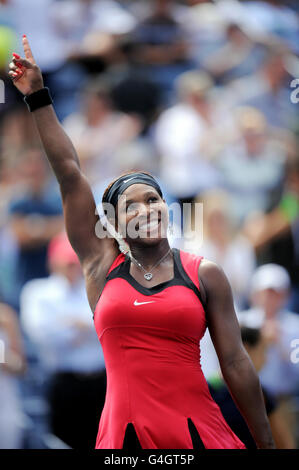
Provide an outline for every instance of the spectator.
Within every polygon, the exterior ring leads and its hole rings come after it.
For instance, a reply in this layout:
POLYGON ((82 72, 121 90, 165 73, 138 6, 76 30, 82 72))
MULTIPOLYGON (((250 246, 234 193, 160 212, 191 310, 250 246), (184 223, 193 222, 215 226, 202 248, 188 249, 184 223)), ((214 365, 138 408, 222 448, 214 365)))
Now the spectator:
POLYGON ((245 105, 254 107, 260 110, 265 116, 270 125, 278 128, 289 129, 295 131, 298 125, 297 112, 296 108, 290 100, 290 84, 293 78, 292 74, 297 72, 298 65, 293 71, 288 64, 293 61, 292 56, 284 46, 278 45, 269 46, 268 52, 261 66, 254 74, 232 81, 224 93, 226 97, 228 107, 234 107, 240 105, 245 105))
MULTIPOLYGON (((58 2, 55 0, 28 0, 25 2, 22 0, 9 0, 9 2, 15 25, 15 30, 19 38, 26 33, 30 38, 31 42, 34 47, 36 60, 42 70, 46 85, 51 88, 52 95, 55 100, 55 107, 60 120, 76 109, 76 94, 85 79, 85 74, 83 69, 77 64, 68 61, 69 47, 68 41, 63 37, 56 25, 53 10, 58 2)), ((19 52, 21 52, 21 43, 20 48, 19 52)))
POLYGON ((47 259, 47 249, 49 241, 53 236, 61 231, 63 224, 61 213, 61 205, 57 198, 53 197, 48 182, 48 175, 43 156, 40 149, 30 149, 25 153, 21 169, 25 186, 11 203, 9 208, 11 228, 17 241, 19 249, 17 264, 17 276, 15 294, 16 298, 23 285, 29 280, 48 276, 47 259))
POLYGON ((258 318, 265 334, 271 341, 271 346, 269 349, 266 362, 261 371, 260 377, 262 382, 268 390, 277 397, 291 396, 299 391, 299 380, 298 367, 291 362, 292 340, 299 338, 299 317, 294 313, 287 311, 285 307, 289 293, 290 285, 290 279, 286 270, 281 266, 271 263, 259 267, 252 278, 251 295, 251 307, 248 311, 240 312, 240 321, 250 321, 251 318, 258 318))
POLYGON ((22 428, 23 417, 21 401, 18 388, 17 378, 24 373, 26 363, 23 351, 21 336, 16 313, 4 303, 0 303, 0 449, 17 449, 22 448, 22 441, 23 437, 22 428))
POLYGON ((287 156, 285 149, 277 144, 275 140, 271 137, 270 130, 264 115, 255 108, 243 107, 234 111, 239 132, 239 138, 234 142, 225 146, 216 159, 216 164, 221 174, 223 185, 230 194, 230 209, 236 222, 240 225, 249 214, 253 212, 267 211, 276 203, 279 198, 282 188, 287 156))
POLYGON ((17 165, 13 158, 2 160, 0 166, 0 291, 2 296, 2 300, 14 307, 15 307, 15 288, 14 284, 15 274, 15 265, 17 253, 17 244, 15 238, 11 229, 8 225, 8 206, 15 192, 19 182, 18 176, 17 165))
POLYGON ((193 238, 188 241, 188 232, 186 235, 184 248, 193 253, 197 253, 218 264, 222 267, 228 278, 232 288, 236 311, 245 308, 247 302, 251 277, 254 271, 256 263, 254 250, 246 238, 236 230, 231 213, 230 198, 226 192, 218 190, 212 190, 204 194, 195 201, 203 204, 203 228, 203 234, 199 233, 195 233, 193 238))
POLYGON ((201 67, 201 65, 208 57, 216 52, 221 47, 225 44, 225 34, 228 23, 226 19, 219 9, 219 3, 212 0, 186 0, 187 6, 185 13, 180 12, 180 15, 177 15, 177 19, 181 25, 189 45, 189 54, 196 67, 201 67))
POLYGON ((172 0, 154 0, 152 3, 152 11, 147 18, 140 22, 132 34, 132 44, 133 50, 132 55, 135 65, 139 65, 144 74, 149 76, 153 82, 159 85, 166 103, 170 101, 172 95, 169 91, 178 75, 191 68, 191 64, 188 58, 188 45, 185 40, 181 26, 175 18, 174 12, 175 2, 172 0))
POLYGON ((262 1, 254 1, 244 2, 244 14, 246 15, 247 21, 251 24, 253 29, 256 33, 260 32, 272 34, 286 41, 291 48, 297 53, 299 52, 298 46, 299 24, 298 15, 288 6, 286 1, 278 0, 264 0, 262 1))
MULTIPOLYGON (((208 382, 210 391, 214 399, 220 408, 223 415, 228 424, 245 445, 247 449, 257 448, 247 426, 247 425, 233 401, 228 389, 220 372, 212 377, 210 377, 208 382)), ((272 432, 277 449, 292 449, 297 447, 295 441, 290 431, 287 423, 274 397, 262 386, 266 409, 272 432)), ((250 357, 257 372, 261 369, 265 361, 267 348, 267 342, 263 336, 260 329, 251 327, 241 326, 241 332, 242 340, 245 348, 250 357)))
POLYGON ((70 51, 73 52, 81 46, 89 32, 96 32, 105 33, 111 35, 121 35, 128 34, 136 25, 136 20, 133 14, 123 7, 120 2, 113 0, 61 0, 58 4, 54 5, 52 11, 53 18, 57 28, 60 32, 63 38, 69 42, 70 51))
POLYGON ((136 20, 134 14, 130 13, 121 3, 114 0, 63 0, 53 5, 52 14, 56 29, 63 38, 64 42, 68 45, 68 57, 71 62, 83 64, 88 73, 100 73, 109 64, 124 60, 124 57, 121 50, 121 44, 124 39, 136 26, 136 20))
POLYGON ((256 41, 237 24, 231 23, 227 25, 226 32, 226 39, 225 44, 220 46, 215 52, 209 55, 207 59, 202 61, 202 65, 219 83, 226 83, 234 79, 254 73, 261 65, 265 55, 265 46, 260 42, 256 41))
POLYGON ((161 179, 172 196, 183 202, 187 202, 191 200, 201 192, 219 185, 219 174, 210 162, 205 159, 205 155, 201 151, 201 144, 205 137, 206 132, 212 127, 222 123, 222 132, 224 132, 221 112, 212 100, 210 95, 213 85, 210 76, 202 72, 193 71, 182 74, 177 81, 177 92, 179 101, 176 105, 162 112, 157 122, 155 130, 155 141, 161 160, 161 179))
POLYGON ((0 123, 5 114, 15 103, 17 94, 9 79, 7 79, 6 69, 8 65, 11 55, 16 46, 17 40, 16 41, 15 25, 12 12, 10 6, 10 0, 0 0, 0 81, 0 123))
MULTIPOLYGON (((202 196, 196 199, 196 202, 203 204, 203 216, 202 225, 199 232, 192 234, 185 233, 184 249, 201 255, 219 264, 226 274, 230 282, 232 288, 235 307, 236 311, 245 308, 248 304, 248 297, 251 277, 254 271, 256 262, 254 250, 246 238, 239 233, 236 228, 235 222, 232 216, 229 196, 226 192, 218 190, 212 190, 202 194, 202 196)), ((206 378, 218 372, 219 367, 219 363, 208 329, 200 343, 201 353, 201 365, 206 378)))
POLYGON ((1 154, 1 159, 6 160, 10 166, 12 161, 19 160, 25 149, 29 147, 38 147, 40 143, 37 132, 32 119, 28 114, 26 107, 18 104, 13 106, 5 113, 2 121, 0 130, 1 134, 1 140, 0 144, 1 154))
POLYGON ((104 179, 113 178, 118 171, 117 160, 113 157, 118 148, 127 144, 136 138, 141 128, 141 122, 137 117, 133 117, 114 109, 112 100, 110 87, 107 82, 102 79, 95 79, 87 85, 83 92, 82 101, 82 108, 80 112, 70 115, 64 122, 64 128, 72 140, 86 174, 92 183, 98 182, 99 178, 104 179), (104 174, 101 169, 107 168, 104 174), (100 166, 101 172, 98 169, 100 166))
POLYGON ((280 407, 283 412, 294 435, 296 426, 294 413, 296 409, 296 403, 294 397, 298 396, 299 388, 299 382, 298 365, 292 362, 291 354, 293 350, 292 341, 299 338, 299 317, 294 313, 288 311, 285 306, 287 301, 290 287, 290 279, 288 273, 283 267, 273 264, 267 264, 258 268, 252 279, 251 307, 248 311, 240 312, 240 322, 254 322, 259 325, 270 344, 267 354, 265 364, 260 373, 260 378, 261 382, 267 389, 279 401, 280 407))
POLYGON ((52 240, 49 247, 49 260, 51 275, 46 279, 35 279, 26 284, 22 292, 21 301, 21 318, 24 329, 30 341, 37 347, 41 363, 49 375, 49 386, 48 397, 50 408, 50 427, 53 433, 73 449, 90 449, 94 448, 98 424, 104 403, 106 387, 106 376, 104 359, 99 348, 99 342, 95 332, 90 310, 84 288, 84 283, 80 266, 78 260, 67 239, 65 234, 61 234, 52 240))
POLYGON ((299 313, 299 245, 298 247, 299 233, 299 160, 296 158, 288 162, 286 174, 286 180, 281 197, 277 205, 268 213, 252 214, 246 220, 243 227, 243 232, 248 238, 254 247, 256 251, 259 264, 264 263, 274 262, 283 266, 287 269, 291 277, 291 295, 289 301, 288 308, 295 312, 299 313))

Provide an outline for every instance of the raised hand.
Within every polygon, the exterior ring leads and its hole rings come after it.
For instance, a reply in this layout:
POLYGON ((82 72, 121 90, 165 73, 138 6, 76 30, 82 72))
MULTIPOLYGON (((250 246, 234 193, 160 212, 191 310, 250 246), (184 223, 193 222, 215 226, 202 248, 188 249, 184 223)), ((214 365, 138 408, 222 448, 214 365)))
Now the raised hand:
POLYGON ((44 87, 42 75, 40 70, 38 66, 35 62, 27 37, 24 35, 22 40, 23 44, 25 58, 21 58, 18 54, 13 53, 13 57, 12 61, 9 65, 10 70, 9 74, 14 84, 19 91, 24 95, 28 95, 41 89, 44 87))

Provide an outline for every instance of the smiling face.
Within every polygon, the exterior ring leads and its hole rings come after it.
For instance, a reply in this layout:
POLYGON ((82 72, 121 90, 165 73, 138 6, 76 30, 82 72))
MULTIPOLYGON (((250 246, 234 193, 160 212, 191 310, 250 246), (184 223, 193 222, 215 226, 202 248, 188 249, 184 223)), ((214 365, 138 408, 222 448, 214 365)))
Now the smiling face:
POLYGON ((117 206, 117 230, 131 247, 132 244, 141 244, 152 245, 156 244, 163 239, 167 237, 168 217, 168 213, 167 206, 164 199, 162 199, 156 189, 148 185, 138 183, 128 187, 120 197, 117 206))

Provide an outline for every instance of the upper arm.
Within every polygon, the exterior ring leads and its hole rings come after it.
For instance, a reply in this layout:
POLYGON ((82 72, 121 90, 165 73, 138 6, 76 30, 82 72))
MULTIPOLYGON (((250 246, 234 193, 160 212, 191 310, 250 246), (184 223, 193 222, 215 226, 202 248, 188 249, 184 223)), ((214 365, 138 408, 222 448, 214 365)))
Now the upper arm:
POLYGON ((222 369, 237 360, 241 359, 247 355, 243 347, 239 325, 234 308, 232 290, 225 274, 219 266, 212 262, 203 260, 199 268, 199 279, 204 288, 206 299, 206 313, 207 325, 222 369))
POLYGON ((94 259, 96 257, 102 258, 104 254, 113 260, 117 253, 114 240, 115 239, 107 237, 101 238, 96 234, 96 226, 100 223, 96 209, 96 205, 91 188, 87 179, 80 171, 74 171, 74 174, 65 181, 60 184, 65 222, 67 234, 71 244, 78 256, 82 264, 94 259))

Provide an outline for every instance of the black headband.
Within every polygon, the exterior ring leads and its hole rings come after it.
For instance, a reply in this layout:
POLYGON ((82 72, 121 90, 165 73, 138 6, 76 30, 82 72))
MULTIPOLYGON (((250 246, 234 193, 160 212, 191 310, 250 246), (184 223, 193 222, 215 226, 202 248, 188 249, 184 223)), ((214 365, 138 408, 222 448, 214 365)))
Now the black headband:
POLYGON ((114 182, 107 192, 107 193, 103 199, 103 203, 109 203, 116 207, 119 198, 128 187, 134 184, 145 184, 154 187, 157 191, 161 197, 163 197, 161 189, 159 185, 155 179, 150 175, 143 173, 133 173, 121 177, 114 182))

